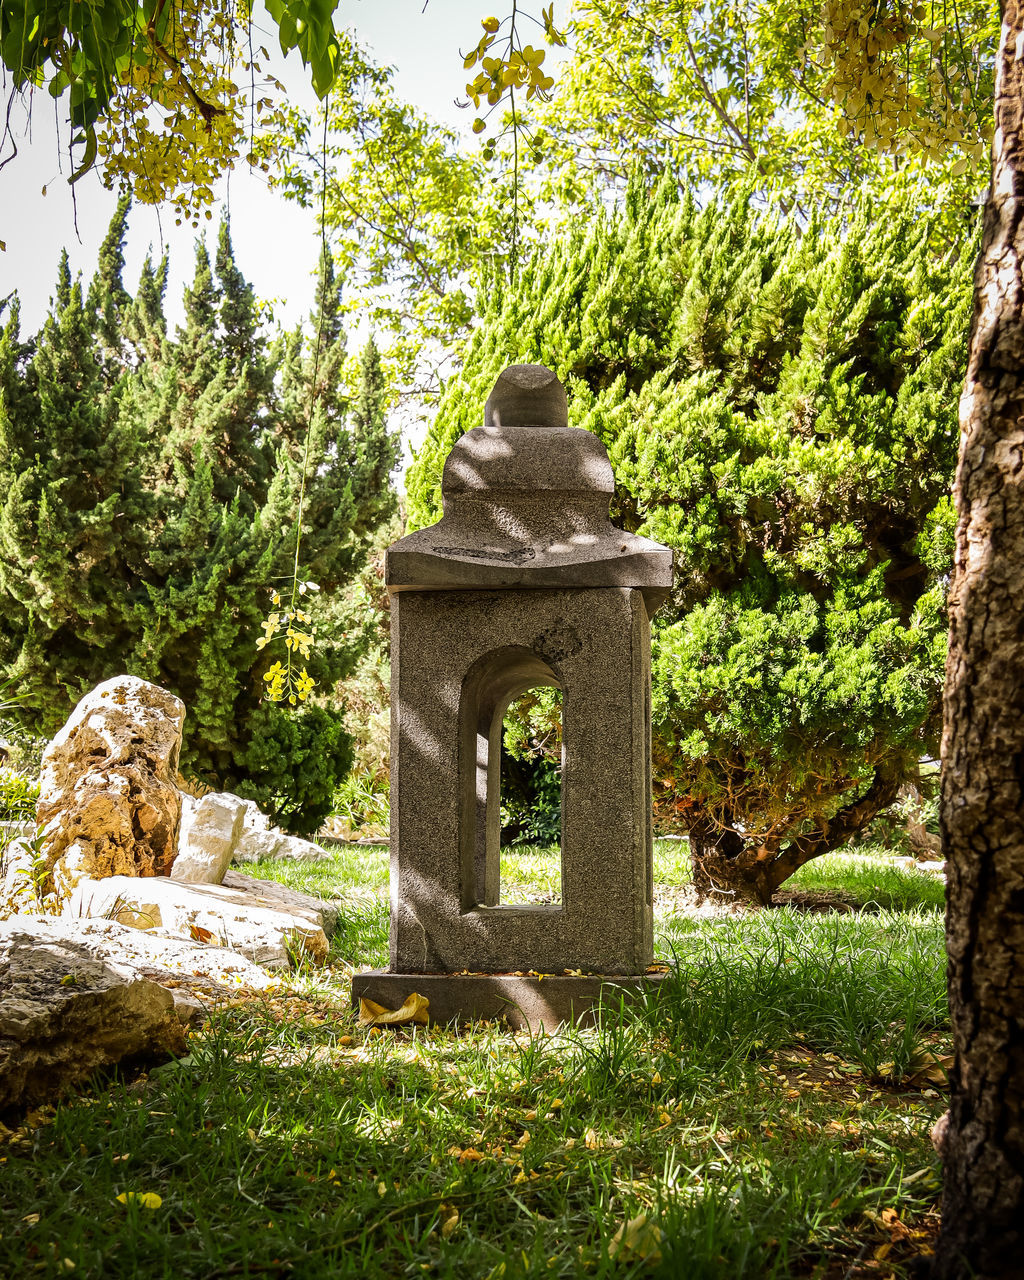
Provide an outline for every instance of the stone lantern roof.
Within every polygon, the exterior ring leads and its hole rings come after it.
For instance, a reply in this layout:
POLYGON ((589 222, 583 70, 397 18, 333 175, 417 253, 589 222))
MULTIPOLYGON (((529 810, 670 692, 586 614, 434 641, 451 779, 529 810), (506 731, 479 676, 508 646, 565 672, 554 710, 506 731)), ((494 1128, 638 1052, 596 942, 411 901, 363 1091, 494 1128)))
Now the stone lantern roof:
POLYGON ((389 591, 424 590, 589 587, 624 587, 640 589, 651 614, 667 597, 672 583, 672 553, 667 547, 615 528, 608 517, 615 478, 603 443, 589 431, 568 426, 566 390, 546 366, 525 364, 510 366, 499 377, 485 405, 484 424, 459 438, 445 463, 442 480, 443 516, 438 523, 402 538, 386 552, 386 580, 389 591))

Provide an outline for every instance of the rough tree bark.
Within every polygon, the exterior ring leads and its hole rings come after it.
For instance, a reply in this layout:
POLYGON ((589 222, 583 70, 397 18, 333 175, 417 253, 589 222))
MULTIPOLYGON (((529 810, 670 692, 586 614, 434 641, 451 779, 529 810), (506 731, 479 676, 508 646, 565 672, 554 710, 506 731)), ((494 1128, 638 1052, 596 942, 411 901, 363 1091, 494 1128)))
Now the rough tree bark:
POLYGON ((769 905, 776 890, 803 865, 837 847, 865 828, 876 815, 895 801, 900 783, 900 778, 879 769, 866 793, 840 810, 819 828, 793 837, 784 844, 769 844, 746 838, 741 832, 699 816, 691 821, 688 830, 693 880, 699 901, 718 895, 742 899, 763 906, 769 905))
POLYGON ((961 403, 961 447, 956 489, 959 516, 946 687, 941 822, 948 869, 947 938, 950 1004, 956 1053, 949 1113, 936 1129, 945 1168, 942 1231, 934 1269, 935 1280, 1020 1280, 1024 1268, 1024 702, 1024 188, 1024 0, 1006 0, 997 69, 992 179, 975 282, 975 305, 967 380, 961 403))

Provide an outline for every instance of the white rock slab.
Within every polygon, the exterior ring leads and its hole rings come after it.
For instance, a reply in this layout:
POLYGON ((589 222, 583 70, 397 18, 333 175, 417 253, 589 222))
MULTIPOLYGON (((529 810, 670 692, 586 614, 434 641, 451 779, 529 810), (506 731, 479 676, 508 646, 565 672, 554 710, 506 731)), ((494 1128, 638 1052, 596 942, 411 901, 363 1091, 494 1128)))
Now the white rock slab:
POLYGON ((326 858, 328 853, 313 842, 286 834, 274 826, 253 801, 243 799, 230 793, 212 793, 198 799, 182 795, 182 816, 177 855, 171 874, 173 879, 193 883, 222 883, 224 871, 231 862, 244 863, 274 859, 297 860, 326 858))
POLYGON ((212 997, 222 997, 237 989, 263 990, 277 986, 279 979, 238 952, 223 947, 194 942, 128 927, 111 920, 95 918, 82 918, 69 922, 75 927, 75 936, 84 942, 96 956, 131 965, 163 986, 174 982, 176 992, 179 984, 212 997))
POLYGON ((255 905, 266 905, 278 909, 298 913, 318 922, 328 939, 333 937, 340 925, 341 903, 323 899, 288 887, 274 881, 254 878, 233 870, 227 870, 223 880, 223 886, 245 894, 255 905))
POLYGON ((139 930, 155 930, 166 936, 219 945, 239 952, 255 963, 271 968, 289 968, 294 959, 307 958, 318 964, 325 962, 328 950, 327 938, 314 912, 288 911, 253 903, 245 892, 213 884, 185 884, 161 877, 110 876, 101 880, 81 881, 71 893, 63 912, 71 917, 104 917, 139 930))
POLYGON ((234 853, 233 862, 242 864, 263 860, 321 860, 330 856, 329 852, 310 841, 274 830, 261 831, 245 828, 234 853))

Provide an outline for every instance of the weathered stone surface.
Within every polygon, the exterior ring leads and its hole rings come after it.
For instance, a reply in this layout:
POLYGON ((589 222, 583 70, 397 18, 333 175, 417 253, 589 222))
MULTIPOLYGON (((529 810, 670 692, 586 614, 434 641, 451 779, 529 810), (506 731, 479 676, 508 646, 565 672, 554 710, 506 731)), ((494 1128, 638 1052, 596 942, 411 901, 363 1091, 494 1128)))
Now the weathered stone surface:
POLYGON ((439 523, 401 538, 386 553, 385 578, 390 591, 480 588, 627 587, 641 589, 651 614, 667 596, 672 584, 672 556, 669 548, 612 526, 608 514, 615 481, 605 447, 592 432, 567 426, 564 388, 544 366, 518 365, 503 372, 486 406, 485 425, 467 432, 454 445, 445 464, 442 482, 444 513, 439 523))
POLYGON ((230 869, 224 876, 223 887, 244 894, 247 900, 257 905, 266 905, 276 909, 301 915, 320 926, 329 940, 337 931, 340 923, 341 905, 338 901, 325 900, 288 887, 274 881, 253 878, 230 869))
POLYGON ((329 856, 328 852, 313 842, 272 829, 265 831, 243 829, 232 859, 238 864, 267 860, 321 860, 329 856))
POLYGON ((509 974, 403 974, 375 971, 352 975, 352 998, 355 1008, 363 996, 389 1009, 397 1009, 412 992, 427 997, 430 1022, 437 1025, 499 1019, 516 1029, 551 1032, 564 1025, 593 1025, 602 1004, 609 1010, 644 999, 655 998, 668 974, 662 973, 618 977, 553 975, 537 977, 509 974))
POLYGON ((403 592, 392 597, 392 764, 391 787, 392 877, 391 968, 399 972, 505 971, 531 968, 544 972, 642 973, 653 959, 653 936, 649 748, 649 621, 640 591, 613 588, 599 591, 403 592), (563 689, 562 904, 516 907, 498 904, 499 806, 496 772, 504 712, 511 701, 527 690, 545 684, 563 689))
POLYGON ((293 957, 304 957, 321 964, 327 957, 328 945, 317 912, 300 908, 285 910, 253 902, 249 892, 213 884, 184 884, 163 878, 108 877, 101 880, 81 880, 65 906, 66 915, 111 918, 124 925, 141 930, 156 930, 166 936, 212 943, 235 950, 256 963, 271 968, 289 968, 293 957))
POLYGON ((564 429, 568 427, 568 402, 565 390, 555 374, 545 366, 533 364, 511 365, 500 374, 484 406, 484 426, 499 428, 514 426, 526 426, 564 429))
POLYGON ((242 833, 249 802, 229 793, 212 793, 195 800, 190 797, 183 797, 182 819, 178 843, 178 851, 170 873, 173 880, 185 882, 221 884, 242 833))
POLYGON ((172 987, 177 1001, 181 988, 205 995, 212 999, 226 996, 239 988, 262 990, 276 985, 280 979, 237 952, 224 947, 164 936, 153 931, 143 931, 105 919, 61 917, 56 923, 66 923, 74 932, 74 936, 100 958, 131 966, 161 985, 172 987))
POLYGON ((653 935, 650 793, 650 615, 671 589, 672 559, 670 549, 615 528, 608 517, 615 477, 601 440, 586 430, 569 428, 564 388, 544 366, 516 365, 501 374, 485 407, 484 424, 455 442, 442 476, 444 515, 437 524, 401 539, 387 552, 386 579, 392 595, 391 970, 398 974, 521 970, 642 975, 652 959, 653 935), (518 696, 540 686, 563 691, 562 901, 534 906, 502 905, 499 892, 500 752, 504 712, 518 696))
POLYGON ((82 699, 44 754, 37 818, 42 827, 48 865, 56 881, 71 887, 80 876, 163 876, 169 872, 176 852, 181 806, 176 777, 185 709, 181 701, 171 693, 136 677, 118 676, 98 686, 82 699))
POLYGON ((51 1098, 97 1069, 133 1058, 164 1058, 184 1051, 184 1034, 172 994, 128 965, 96 954, 76 933, 74 921, 17 918, 0 925, 0 1107, 35 1103, 51 1098))
POLYGON ((99 958, 130 965, 145 977, 172 989, 176 1006, 180 998, 179 992, 193 993, 214 1000, 228 996, 239 988, 261 991, 278 983, 280 979, 227 947, 211 946, 140 929, 133 929, 112 920, 82 918, 77 920, 62 916, 53 923, 66 923, 74 932, 74 937, 99 958))
POLYGON ((276 828, 255 803, 228 793, 211 793, 198 800, 186 795, 182 795, 182 816, 177 855, 171 874, 172 879, 195 883, 221 883, 230 862, 247 863, 262 860, 290 860, 321 859, 328 856, 321 847, 309 841, 289 835, 276 828))
POLYGON ((549 369, 519 365, 502 373, 485 407, 484 424, 455 442, 442 475, 443 519, 400 540, 387 551, 385 577, 392 597, 391 852, 391 965, 388 973, 358 976, 352 989, 394 1009, 416 989, 431 999, 432 1017, 489 1016, 509 1004, 533 1006, 522 1018, 529 1025, 575 1018, 608 980, 638 992, 658 983, 645 974, 653 956, 650 699, 650 616, 672 589, 671 550, 613 527, 609 515, 615 480, 604 445, 589 431, 569 428, 565 392, 549 369), (504 714, 516 697, 541 686, 563 691, 561 901, 521 907, 500 902, 500 754, 504 714), (554 974, 583 971, 592 977, 532 980, 513 977, 525 969, 554 974))

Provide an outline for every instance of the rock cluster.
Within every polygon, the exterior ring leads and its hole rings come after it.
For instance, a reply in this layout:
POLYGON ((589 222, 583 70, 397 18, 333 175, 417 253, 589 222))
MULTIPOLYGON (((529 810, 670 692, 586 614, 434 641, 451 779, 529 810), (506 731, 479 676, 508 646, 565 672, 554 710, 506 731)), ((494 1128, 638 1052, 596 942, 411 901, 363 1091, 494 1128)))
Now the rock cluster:
POLYGON ((136 677, 118 676, 99 685, 82 699, 44 754, 37 818, 42 835, 46 874, 61 891, 70 892, 81 878, 101 879, 113 876, 162 877, 193 883, 220 883, 229 865, 266 859, 323 857, 323 850, 317 845, 277 830, 255 804, 228 793, 208 794, 197 800, 179 790, 177 771, 185 712, 184 704, 170 692, 136 677))
POLYGON ((0 912, 17 913, 0 926, 0 1108, 48 1099, 100 1067, 133 1058, 167 1057, 184 1049, 182 1024, 201 1013, 207 1002, 239 987, 261 989, 275 980, 268 971, 305 961, 322 964, 339 919, 336 905, 228 870, 231 862, 270 857, 323 857, 320 847, 277 831, 253 803, 227 793, 194 799, 179 791, 177 771, 185 707, 174 695, 137 677, 123 676, 105 682, 84 697, 44 754, 36 839, 14 839, 0 853, 0 912))
POLYGON ((283 833, 274 827, 253 801, 244 800, 230 793, 213 793, 196 800, 184 795, 177 855, 170 873, 173 879, 188 882, 221 883, 229 864, 282 859, 315 859, 325 857, 324 850, 312 842, 283 833))

